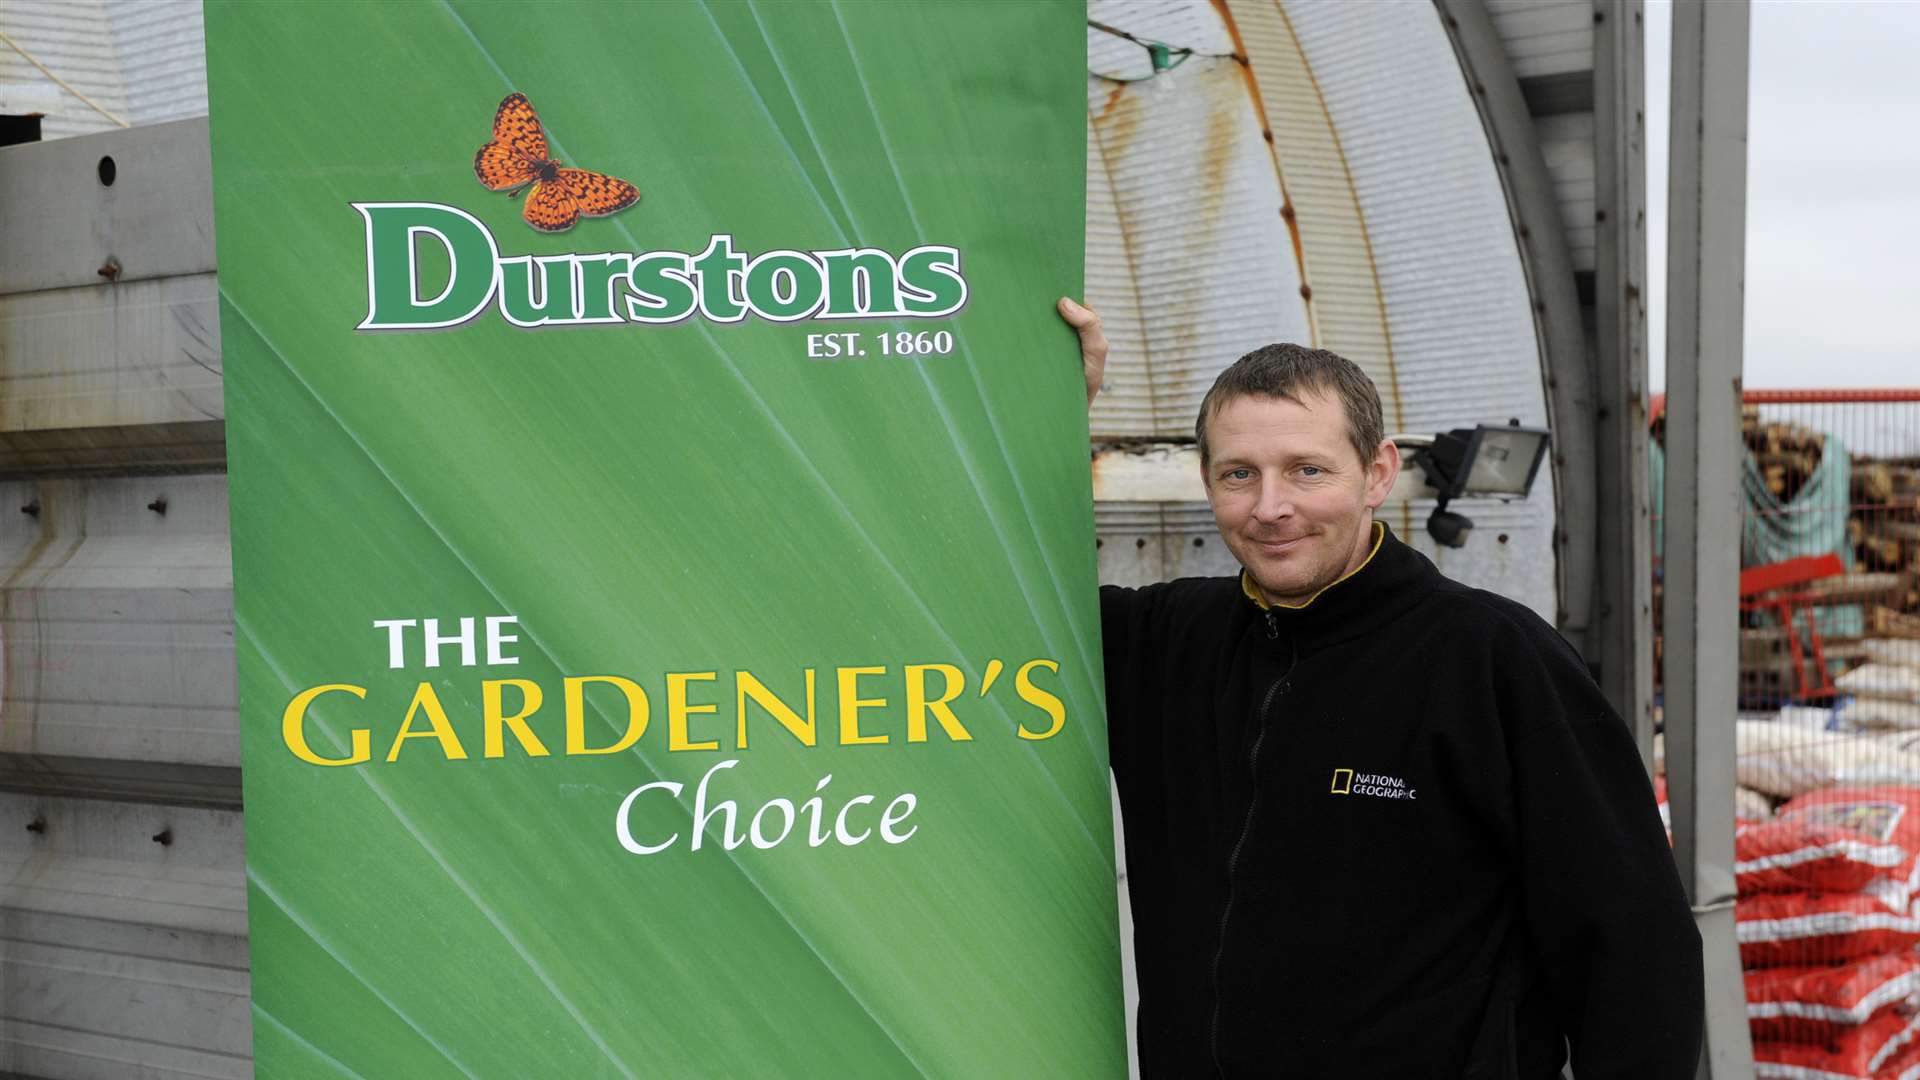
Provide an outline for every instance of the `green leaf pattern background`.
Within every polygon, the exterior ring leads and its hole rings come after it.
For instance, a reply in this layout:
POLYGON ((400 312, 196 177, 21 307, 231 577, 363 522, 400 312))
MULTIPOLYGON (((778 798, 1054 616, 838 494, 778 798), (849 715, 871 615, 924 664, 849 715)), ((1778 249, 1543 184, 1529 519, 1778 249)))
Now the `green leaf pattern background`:
MULTIPOLYGON (((1048 304, 1080 289, 1084 177, 1083 11, 1060 4, 713 3, 207 3, 245 765, 257 1068, 260 1076, 1097 1076, 1125 1071, 1085 420, 1075 349, 1048 304), (516 330, 493 312, 451 332, 357 333, 366 303, 362 225, 349 202, 409 200, 455 204, 486 221, 506 254, 701 249, 719 231, 746 250, 959 245, 972 299, 950 320, 516 330), (717 788, 748 811, 775 795, 799 802, 829 773, 828 795, 916 793, 918 831, 907 844, 686 850, 692 784, 727 752, 666 752, 664 672, 718 671, 701 692, 723 706, 703 727, 731 746, 731 672, 747 669, 796 702, 804 668, 818 668, 820 745, 804 748, 766 721, 717 788), (481 189, 469 166, 501 96, 528 93, 561 161, 631 179, 644 193, 637 207, 546 237, 519 222, 519 203, 481 189), (518 666, 388 670, 378 618, 518 616, 518 666), (622 674, 648 689, 653 724, 633 751, 599 758, 559 755, 562 676, 622 674), (938 662, 965 669, 969 692, 954 707, 975 738, 907 745, 899 720, 902 665, 938 662), (531 679, 547 692, 533 725, 555 756, 481 758, 479 685, 483 677, 531 679), (354 726, 373 728, 374 763, 333 769, 299 763, 279 740, 280 711, 298 690, 333 681, 367 686, 366 702, 329 694, 309 718, 316 750, 341 753, 354 726), (946 357, 807 361, 806 332, 948 329, 959 345, 946 357), (984 698, 975 693, 988 660, 1056 659, 1068 723, 1049 741, 1015 738, 1046 719, 1014 697, 1010 670, 984 698), (868 730, 891 733, 888 746, 835 745, 834 667, 887 666, 868 730), (381 760, 418 681, 438 691, 471 758, 447 762, 429 740, 381 760), (687 783, 689 800, 640 803, 635 833, 684 836, 673 852, 637 858, 614 841, 612 815, 626 791, 658 778, 687 783)), ((625 718, 593 690, 589 739, 609 744, 625 718)))

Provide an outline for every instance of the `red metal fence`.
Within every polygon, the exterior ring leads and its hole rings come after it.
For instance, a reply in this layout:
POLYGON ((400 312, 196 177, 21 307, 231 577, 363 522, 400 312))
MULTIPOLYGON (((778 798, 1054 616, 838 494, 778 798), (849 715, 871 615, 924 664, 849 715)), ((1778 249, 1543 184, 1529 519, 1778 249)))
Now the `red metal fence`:
MULTIPOLYGON (((1920 389, 1903 390, 1749 390, 1744 395, 1743 435, 1748 451, 1742 478, 1744 512, 1740 537, 1727 539, 1741 555, 1740 700, 1745 709, 1775 709, 1787 704, 1835 704, 1844 694, 1840 679, 1879 653, 1920 662, 1920 389)), ((1656 398, 1654 411, 1656 619, 1659 606, 1663 400, 1656 398)))
MULTIPOLYGON (((1747 391, 1743 411, 1742 517, 1739 535, 1725 540, 1741 557, 1741 606, 1726 632, 1739 634, 1739 708, 1735 724, 1737 938, 1745 976, 1747 1011, 1759 1075, 1909 1078, 1920 1074, 1920 909, 1913 898, 1920 887, 1920 390, 1747 391)), ((1655 627, 1660 619, 1661 409, 1655 400, 1655 627)))

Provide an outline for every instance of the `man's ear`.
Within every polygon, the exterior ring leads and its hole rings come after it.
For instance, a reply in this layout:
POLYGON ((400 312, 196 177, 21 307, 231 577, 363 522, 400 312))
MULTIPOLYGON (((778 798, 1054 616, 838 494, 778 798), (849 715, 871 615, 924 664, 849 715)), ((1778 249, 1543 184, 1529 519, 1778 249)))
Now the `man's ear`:
POLYGON ((1366 503, 1369 510, 1378 509, 1387 499, 1401 470, 1401 458, 1397 445, 1390 439, 1384 439, 1376 449, 1373 461, 1367 466, 1367 480, 1366 503))

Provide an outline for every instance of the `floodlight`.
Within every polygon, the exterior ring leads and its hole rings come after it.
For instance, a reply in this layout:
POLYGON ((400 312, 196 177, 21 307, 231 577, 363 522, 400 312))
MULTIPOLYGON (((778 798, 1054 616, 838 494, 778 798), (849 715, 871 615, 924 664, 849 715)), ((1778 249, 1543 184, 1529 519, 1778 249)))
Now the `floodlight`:
POLYGON ((1511 499, 1527 496, 1551 439, 1548 429, 1520 426, 1516 420, 1506 425, 1482 425, 1469 429, 1456 429, 1435 436, 1433 444, 1421 455, 1420 462, 1431 484, 1443 501, 1458 497, 1487 496, 1511 499))
POLYGON ((1551 438, 1547 428, 1522 427, 1516 418, 1506 425, 1482 425, 1469 429, 1455 429, 1435 436, 1430 444, 1417 452, 1415 458, 1438 496, 1437 506, 1427 522, 1428 533, 1444 547, 1463 548, 1474 524, 1465 516, 1447 509, 1450 499, 1479 496, 1512 499, 1528 495, 1551 438))

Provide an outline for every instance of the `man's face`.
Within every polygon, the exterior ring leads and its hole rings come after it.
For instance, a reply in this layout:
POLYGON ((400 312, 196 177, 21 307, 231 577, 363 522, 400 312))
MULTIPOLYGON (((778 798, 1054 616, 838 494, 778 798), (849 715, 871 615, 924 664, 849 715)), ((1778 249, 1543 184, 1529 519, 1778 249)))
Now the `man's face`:
POLYGON ((1372 511, 1384 502, 1399 469, 1398 451, 1391 442, 1383 442, 1371 461, 1363 464, 1350 440, 1348 420, 1339 399, 1310 391, 1297 401, 1262 396, 1231 398, 1206 424, 1210 457, 1205 476, 1208 498, 1224 541, 1271 603, 1299 604, 1362 564, 1371 548, 1372 511))

